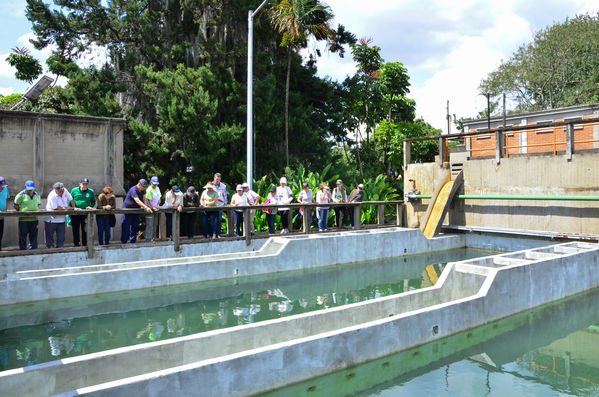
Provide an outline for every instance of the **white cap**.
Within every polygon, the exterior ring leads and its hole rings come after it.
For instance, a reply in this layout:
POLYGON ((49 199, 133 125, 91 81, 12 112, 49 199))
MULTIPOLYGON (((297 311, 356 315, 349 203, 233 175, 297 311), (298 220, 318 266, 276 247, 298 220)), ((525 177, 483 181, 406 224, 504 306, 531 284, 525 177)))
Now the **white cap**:
POLYGON ((359 188, 360 188, 364 189, 364 185, 363 184, 359 184, 358 187, 359 188))
POLYGON ((244 188, 248 187, 249 189, 249 184, 246 182, 244 182, 241 186, 244 188))
POLYGON ((287 181, 286 176, 285 178, 284 176, 280 178, 280 183, 285 183, 286 185, 287 181))
POLYGON ((241 184, 238 184, 236 187, 236 191, 243 190, 243 188, 241 184))

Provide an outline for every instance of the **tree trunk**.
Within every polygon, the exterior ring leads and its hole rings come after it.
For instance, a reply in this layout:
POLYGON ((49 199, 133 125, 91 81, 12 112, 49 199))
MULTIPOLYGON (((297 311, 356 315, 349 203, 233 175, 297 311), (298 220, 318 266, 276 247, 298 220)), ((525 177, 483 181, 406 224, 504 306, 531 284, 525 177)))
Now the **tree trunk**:
POLYGON ((290 79, 292 54, 291 47, 288 51, 288 60, 286 81, 285 102, 285 145, 286 165, 288 168, 289 164, 289 144, 288 140, 289 120, 289 101, 290 79))
POLYGON ((358 129, 358 135, 360 139, 357 143, 356 154, 357 152, 357 158, 359 166, 359 171, 362 178, 363 176, 363 170, 362 163, 360 155, 360 151, 361 143, 360 141, 362 137, 360 132, 358 129))

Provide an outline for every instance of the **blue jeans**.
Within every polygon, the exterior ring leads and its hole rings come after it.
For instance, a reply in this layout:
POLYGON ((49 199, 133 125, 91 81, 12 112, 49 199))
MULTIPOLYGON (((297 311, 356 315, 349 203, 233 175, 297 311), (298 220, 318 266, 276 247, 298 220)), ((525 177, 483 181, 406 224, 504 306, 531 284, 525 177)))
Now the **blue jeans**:
POLYGON ((165 213, 166 221, 166 234, 167 238, 170 238, 172 235, 172 218, 173 214, 171 213, 165 213))
POLYGON ((104 217, 96 216, 96 220, 98 227, 98 239, 99 245, 108 245, 111 237, 110 224, 110 217, 104 217))
POLYGON ((276 214, 266 214, 267 223, 268 223, 269 234, 274 234, 275 232, 275 226, 276 214))
POLYGON ((318 224, 319 230, 327 230, 328 218, 329 213, 329 209, 328 208, 326 209, 318 209, 319 219, 318 224))
POLYGON ((44 222, 45 226, 45 236, 46 244, 47 248, 52 248, 54 247, 59 248, 63 247, 65 238, 65 222, 60 223, 44 222), (54 245, 54 234, 56 234, 56 245, 54 245))
POLYGON ((38 245, 37 241, 38 229, 38 221, 37 220, 33 221, 19 221, 19 246, 20 250, 33 249, 37 249, 38 245), (29 247, 27 244, 27 238, 29 238, 29 247))
POLYGON ((218 220, 218 213, 222 214, 222 211, 202 211, 202 226, 204 233, 204 237, 207 238, 210 236, 218 234, 216 232, 218 225, 217 226, 218 220))
POLYGON ((122 214, 121 219, 122 224, 122 228, 121 243, 127 243, 128 240, 131 244, 136 242, 137 234, 139 230, 139 214, 122 214))
POLYGON ((236 235, 238 236, 242 236, 243 222, 244 216, 243 212, 239 211, 234 211, 234 216, 236 231, 236 235))
POLYGON ((334 209, 335 213, 336 227, 340 227, 344 226, 347 222, 346 221, 349 216, 349 213, 347 207, 335 207, 334 209))

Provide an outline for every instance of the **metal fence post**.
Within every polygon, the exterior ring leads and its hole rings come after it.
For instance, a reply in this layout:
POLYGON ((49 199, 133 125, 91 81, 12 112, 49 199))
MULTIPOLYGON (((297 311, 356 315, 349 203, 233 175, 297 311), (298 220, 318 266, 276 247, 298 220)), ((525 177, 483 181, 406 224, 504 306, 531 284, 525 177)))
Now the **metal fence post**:
POLYGON ((174 244, 174 251, 176 252, 180 251, 180 212, 177 210, 175 210, 172 217, 172 232, 171 236, 173 240, 174 244))
POLYGON ((88 212, 87 215, 87 244, 88 258, 93 258, 94 254, 94 240, 95 222, 94 223, 95 218, 94 215, 90 212, 88 212))
POLYGON ((385 205, 383 204, 377 204, 378 226, 383 226, 384 224, 384 217, 385 205))

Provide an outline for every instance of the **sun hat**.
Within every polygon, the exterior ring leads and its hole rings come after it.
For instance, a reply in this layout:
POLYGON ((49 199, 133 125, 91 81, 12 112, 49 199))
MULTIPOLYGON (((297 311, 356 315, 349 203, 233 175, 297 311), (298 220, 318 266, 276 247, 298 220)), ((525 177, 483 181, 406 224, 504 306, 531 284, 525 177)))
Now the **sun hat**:
POLYGON ((210 182, 209 182, 202 188, 206 189, 210 189, 208 188, 215 189, 215 186, 210 182))

